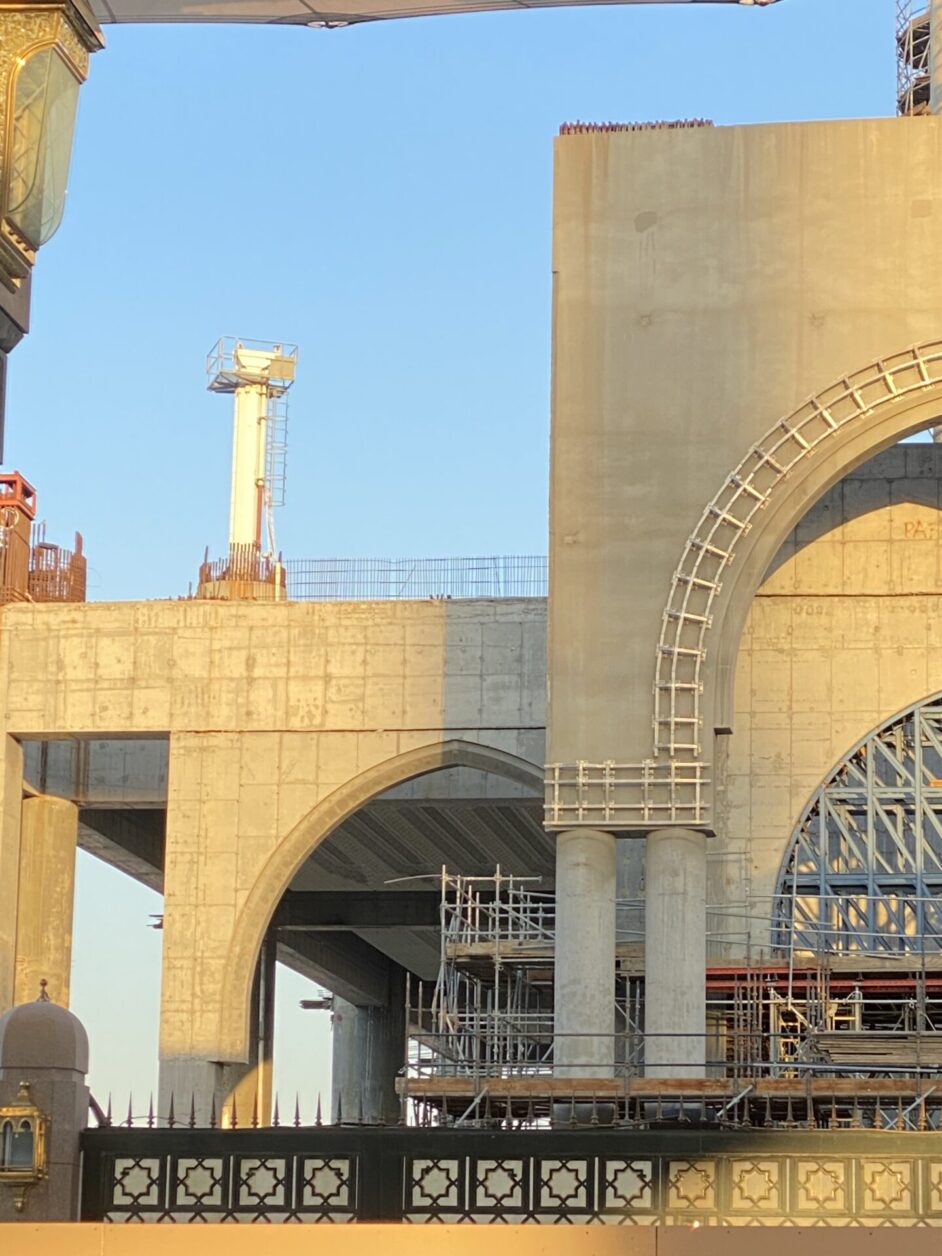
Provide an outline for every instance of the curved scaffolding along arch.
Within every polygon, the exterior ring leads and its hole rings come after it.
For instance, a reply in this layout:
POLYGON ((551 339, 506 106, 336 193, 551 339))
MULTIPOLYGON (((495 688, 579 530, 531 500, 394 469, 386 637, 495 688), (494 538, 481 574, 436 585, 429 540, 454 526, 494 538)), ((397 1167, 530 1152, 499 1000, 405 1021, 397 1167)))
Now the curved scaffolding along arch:
POLYGON ((773 908, 773 945, 786 951, 820 954, 836 953, 923 954, 942 950, 942 693, 938 693, 896 715, 868 735, 835 767, 812 797, 792 835, 778 877, 773 908))
POLYGON ((770 428, 762 439, 753 446, 708 505, 690 536, 674 573, 657 646, 654 698, 654 756, 665 753, 678 762, 697 763, 703 754, 703 691, 707 646, 728 569, 758 514, 769 506, 797 468, 852 424, 879 410, 942 384, 942 341, 935 340, 873 362, 861 370, 840 379, 770 428))
POLYGON ((937 426, 942 397, 942 340, 932 340, 878 360, 836 381, 776 424, 749 451, 706 507, 686 542, 671 581, 656 648, 653 697, 653 756, 641 763, 587 762, 546 764, 545 824, 551 831, 582 826, 645 832, 656 825, 713 826, 711 762, 705 755, 715 729, 731 724, 736 655, 745 616, 773 553, 810 503, 854 465, 926 426, 937 426), (822 453, 840 448, 846 456, 830 471, 822 453), (760 527, 761 512, 770 512, 760 527))

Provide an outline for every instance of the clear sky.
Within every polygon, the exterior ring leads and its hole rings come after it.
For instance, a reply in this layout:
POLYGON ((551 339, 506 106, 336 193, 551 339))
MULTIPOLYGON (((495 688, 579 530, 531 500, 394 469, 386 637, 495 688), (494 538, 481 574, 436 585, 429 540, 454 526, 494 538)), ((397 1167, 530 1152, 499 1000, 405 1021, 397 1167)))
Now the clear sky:
MULTIPOLYGON (((229 402, 205 392, 204 357, 220 334, 293 341, 301 346, 299 377, 292 394, 287 505, 278 518, 278 541, 288 557, 544 553, 546 548, 552 138, 563 121, 630 121, 706 117, 723 124, 891 114, 895 98, 894 0, 784 0, 770 9, 699 5, 575 8, 380 23, 329 32, 287 27, 111 27, 82 92, 67 209, 62 229, 40 254, 34 278, 32 333, 11 358, 5 461, 35 482, 51 539, 68 542, 76 527, 86 536, 92 599, 152 598, 185 594, 206 545, 221 554, 228 526, 229 402)), ((93 1091, 102 1099, 134 1089, 139 1110, 154 1083, 161 934, 146 928, 161 899, 82 855, 77 892, 73 1006, 91 1031, 93 1091)), ((295 1008, 304 984, 293 978, 280 985, 278 1086, 313 1097, 326 1082, 327 1018, 295 1008)))

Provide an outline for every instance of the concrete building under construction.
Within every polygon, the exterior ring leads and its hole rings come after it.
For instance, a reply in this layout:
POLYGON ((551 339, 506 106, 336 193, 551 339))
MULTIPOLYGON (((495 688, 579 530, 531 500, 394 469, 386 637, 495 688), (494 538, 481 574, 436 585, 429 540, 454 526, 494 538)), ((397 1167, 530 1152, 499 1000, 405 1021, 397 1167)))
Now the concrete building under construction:
POLYGON ((458 565, 420 588, 378 570, 337 597, 339 572, 307 565, 310 597, 298 597, 269 526, 283 396, 296 370, 292 347, 231 344, 212 360, 211 388, 236 396, 230 554, 203 566, 197 596, 181 601, 51 605, 27 591, 0 611, 0 1010, 32 1001, 39 986, 67 1007, 74 855, 79 844, 164 893, 159 1100, 149 1130, 107 1128, 85 1135, 84 1216, 114 1220, 400 1220, 845 1226, 942 1224, 942 1086, 942 444, 908 442, 942 418, 942 3, 899 7, 900 117, 744 127, 690 123, 563 126, 555 147, 551 510, 547 593, 535 559, 481 571, 458 565), (330 991, 334 1021, 332 1122, 305 1143, 272 1106, 273 988, 277 958, 330 991))

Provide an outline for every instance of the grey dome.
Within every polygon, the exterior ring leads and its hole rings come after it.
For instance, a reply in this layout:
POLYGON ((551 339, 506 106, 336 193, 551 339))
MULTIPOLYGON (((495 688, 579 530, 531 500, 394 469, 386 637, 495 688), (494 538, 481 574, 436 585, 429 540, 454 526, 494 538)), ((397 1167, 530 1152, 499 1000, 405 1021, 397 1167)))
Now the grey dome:
POLYGON ((82 1023, 69 1011, 51 1002, 37 1001, 18 1005, 0 1017, 0 1070, 64 1069, 76 1071, 84 1075, 88 1069, 88 1038, 82 1023))

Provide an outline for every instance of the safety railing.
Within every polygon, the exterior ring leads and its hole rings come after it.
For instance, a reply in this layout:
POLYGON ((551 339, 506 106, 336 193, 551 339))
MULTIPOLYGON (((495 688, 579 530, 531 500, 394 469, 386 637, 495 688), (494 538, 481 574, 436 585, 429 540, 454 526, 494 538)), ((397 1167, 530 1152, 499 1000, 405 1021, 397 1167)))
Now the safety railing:
POLYGON ((545 597, 547 593, 547 558, 542 555, 532 556, 511 556, 420 558, 328 558, 308 560, 295 559, 286 561, 288 599, 305 601, 439 599, 545 597))

